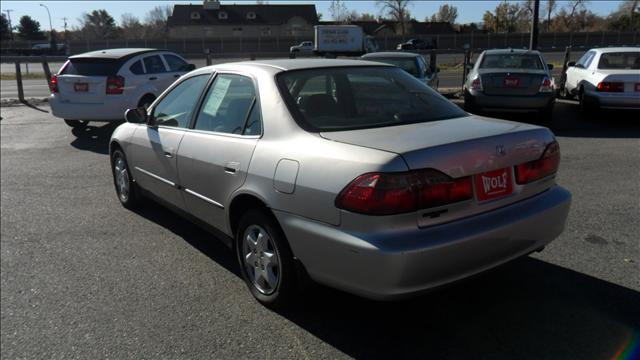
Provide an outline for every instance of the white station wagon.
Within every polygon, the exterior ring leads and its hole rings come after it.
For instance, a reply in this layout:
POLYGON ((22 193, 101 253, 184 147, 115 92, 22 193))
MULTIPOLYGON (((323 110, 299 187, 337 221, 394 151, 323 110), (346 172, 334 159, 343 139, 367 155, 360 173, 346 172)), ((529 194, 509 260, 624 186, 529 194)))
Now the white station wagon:
POLYGON ((195 66, 186 62, 183 58, 172 52, 154 49, 125 48, 94 51, 69 57, 57 74, 51 77, 50 88, 51 92, 50 101, 53 115, 64 119, 65 123, 72 127, 83 126, 89 121, 122 121, 126 110, 133 107, 147 107, 167 88, 179 77, 189 71, 193 70, 195 66))
POLYGON ((566 80, 563 95, 567 97, 576 96, 580 102, 581 111, 586 112, 600 108, 625 108, 640 109, 640 47, 616 47, 614 48, 597 48, 589 50, 576 62, 570 62, 566 74, 566 80))

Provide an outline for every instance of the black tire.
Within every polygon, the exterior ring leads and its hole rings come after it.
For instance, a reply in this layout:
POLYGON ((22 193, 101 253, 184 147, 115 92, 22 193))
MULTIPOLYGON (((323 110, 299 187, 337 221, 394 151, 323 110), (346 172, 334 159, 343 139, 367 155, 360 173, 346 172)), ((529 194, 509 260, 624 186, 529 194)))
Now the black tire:
POLYGON ((578 95, 579 105, 579 112, 584 116, 590 117, 596 114, 599 109, 586 95, 583 88, 580 88, 578 95))
POLYGON ((138 108, 142 107, 146 109, 155 101, 155 96, 149 94, 142 97, 138 104, 138 108))
MULTIPOLYGON (((235 245, 237 258, 242 276, 252 295, 261 303, 270 308, 281 308, 290 303, 296 292, 296 281, 297 275, 292 253, 284 234, 273 216, 265 210, 251 209, 242 216, 236 234, 235 245), (256 276, 255 271, 261 266, 263 271, 271 269, 273 275, 275 273, 274 268, 267 265, 260 265, 262 260, 268 256, 261 257, 262 250, 258 250, 258 245, 251 251, 250 247, 245 247, 246 239, 256 231, 266 231, 268 246, 263 247, 264 253, 270 252, 276 255, 278 263, 276 285, 271 287, 261 289, 253 283, 256 276), (254 266, 247 265, 245 259, 252 252, 254 256, 254 266)), ((266 278, 262 277, 255 281, 259 283, 263 279, 262 283, 267 284, 266 278)))
POLYGON ((114 185, 118 199, 123 206, 128 209, 132 209, 138 206, 141 201, 141 195, 136 183, 134 182, 124 154, 120 148, 113 151, 111 158, 111 166, 114 183, 114 185), (122 190, 126 183, 126 192, 122 190), (118 177, 120 172, 123 177, 122 179, 118 177), (120 184, 121 179, 125 184, 120 184), (122 163, 118 163, 121 158, 122 163))
POLYGON ((74 120, 64 119, 65 124, 70 127, 74 128, 78 128, 87 126, 88 125, 88 121, 80 120, 74 120))
POLYGON ((476 114, 477 110, 472 97, 466 92, 465 91, 464 98, 464 110, 467 112, 476 114))

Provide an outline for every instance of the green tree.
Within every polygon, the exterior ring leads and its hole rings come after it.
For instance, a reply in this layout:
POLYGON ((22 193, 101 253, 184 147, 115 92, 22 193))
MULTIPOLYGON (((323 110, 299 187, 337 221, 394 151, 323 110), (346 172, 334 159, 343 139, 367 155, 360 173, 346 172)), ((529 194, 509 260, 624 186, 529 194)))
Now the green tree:
POLYGON ((18 34, 22 39, 29 40, 39 40, 44 39, 44 35, 40 29, 40 24, 29 16, 25 15, 20 18, 19 24, 17 28, 18 34))
POLYGON ((80 29, 85 37, 88 39, 97 39, 112 38, 116 36, 118 30, 114 19, 104 8, 99 10, 95 10, 90 13, 84 13, 79 21, 80 23, 80 29))
POLYGON ((425 21, 438 22, 445 22, 449 23, 453 25, 458 17, 458 12, 457 7, 448 5, 449 4, 441 5, 436 13, 432 15, 430 19, 425 19, 425 21))
POLYGON ((11 39, 11 31, 8 20, 4 14, 1 14, 0 21, 0 38, 3 40, 11 39))

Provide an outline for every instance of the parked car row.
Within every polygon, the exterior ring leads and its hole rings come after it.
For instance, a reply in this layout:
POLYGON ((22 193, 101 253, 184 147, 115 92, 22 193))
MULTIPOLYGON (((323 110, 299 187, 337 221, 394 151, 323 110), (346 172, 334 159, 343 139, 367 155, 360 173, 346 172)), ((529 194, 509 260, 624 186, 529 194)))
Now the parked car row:
MULTIPOLYGON (((126 122, 115 129, 110 141, 110 161, 117 198, 127 208, 135 208, 145 198, 152 198, 208 229, 234 250, 241 273, 251 294, 266 306, 283 306, 292 300, 301 281, 311 280, 365 297, 384 300, 404 297, 465 278, 543 248, 563 231, 572 195, 554 182, 560 160, 560 148, 549 128, 476 116, 459 108, 431 88, 438 75, 419 53, 371 53, 358 60, 309 59, 230 63, 195 69, 177 54, 150 49, 114 49, 72 56, 52 81, 51 106, 54 114, 76 127, 81 120, 118 119, 124 111, 126 122)), ((509 50, 484 51, 472 68, 465 84, 465 106, 469 109, 533 110, 549 114, 554 100, 554 85, 549 66, 537 51, 509 50)), ((612 73, 599 79, 595 89, 615 88, 638 96, 640 89, 631 71, 631 78, 612 73)), ((594 52, 592 61, 635 71, 637 55, 626 49, 622 55, 594 52)))

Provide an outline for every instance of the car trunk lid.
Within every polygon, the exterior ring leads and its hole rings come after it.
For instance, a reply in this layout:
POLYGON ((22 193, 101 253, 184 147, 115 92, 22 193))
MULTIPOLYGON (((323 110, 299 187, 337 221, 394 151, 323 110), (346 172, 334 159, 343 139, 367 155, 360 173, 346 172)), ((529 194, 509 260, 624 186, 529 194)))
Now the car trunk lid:
POLYGON ((487 95, 525 96, 529 96, 538 94, 540 86, 547 73, 543 70, 532 70, 524 71, 521 69, 499 69, 489 70, 480 70, 480 75, 483 87, 483 91, 487 95))
POLYGON ((91 58, 72 58, 63 66, 57 76, 59 96, 61 100, 73 103, 102 103, 106 95, 107 77, 116 75, 121 65, 117 59, 91 58))
POLYGON ((636 69, 626 69, 606 70, 600 69, 597 71, 601 76, 600 82, 606 82, 613 83, 620 82, 624 83, 624 93, 637 93, 640 97, 640 71, 636 69))

